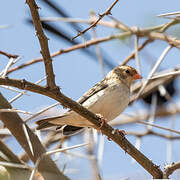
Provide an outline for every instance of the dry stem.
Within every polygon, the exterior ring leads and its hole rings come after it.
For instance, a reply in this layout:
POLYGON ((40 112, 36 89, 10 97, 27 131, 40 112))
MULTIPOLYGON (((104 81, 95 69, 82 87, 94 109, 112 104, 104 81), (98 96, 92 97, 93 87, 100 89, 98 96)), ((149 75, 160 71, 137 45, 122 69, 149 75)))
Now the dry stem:
POLYGON ((29 6, 31 13, 33 21, 34 26, 36 31, 36 34, 39 40, 41 48, 41 54, 42 54, 45 66, 45 69, 47 77, 47 86, 52 89, 56 88, 55 80, 55 76, 53 70, 52 60, 50 54, 48 46, 48 39, 44 33, 43 30, 39 15, 38 10, 39 8, 34 0, 26 0, 26 1, 29 6))

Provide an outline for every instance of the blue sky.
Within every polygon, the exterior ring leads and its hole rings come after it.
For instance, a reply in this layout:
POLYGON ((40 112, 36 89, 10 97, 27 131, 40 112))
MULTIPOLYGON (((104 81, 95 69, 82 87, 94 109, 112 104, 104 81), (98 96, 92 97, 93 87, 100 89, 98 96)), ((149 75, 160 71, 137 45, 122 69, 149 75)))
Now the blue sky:
MULTIPOLYGON (((0 25, 9 25, 9 27, 4 29, 0 29, 0 50, 20 55, 21 59, 18 64, 24 63, 29 60, 40 56, 40 47, 34 29, 25 22, 30 14, 29 9, 25 1, 13 1, 7 0, 1 2, 0 11, 1 20, 0 25)), ((82 94, 96 83, 103 78, 100 68, 100 65, 78 50, 55 58, 53 62, 56 79, 57 84, 61 87, 63 93, 74 99, 78 99, 82 94)), ((112 10, 112 15, 129 26, 137 26, 141 28, 153 25, 159 25, 168 21, 157 17, 156 15, 163 13, 178 11, 180 3, 178 0, 170 1, 156 0, 146 1, 141 0, 137 1, 124 0, 119 2, 112 10)), ((117 145, 112 142, 105 141, 105 149, 102 170, 103 177, 117 176, 124 177, 128 176, 132 177, 140 173, 146 176, 146 172, 136 163, 131 163, 131 158, 120 149, 117 145), (108 161, 113 162, 113 167, 108 161)), ((89 1, 77 0, 68 0, 57 1, 72 17, 79 18, 88 18, 91 10, 95 11, 97 14, 105 11, 113 1, 105 0, 97 1, 93 0, 89 1)), ((142 139, 142 146, 141 151, 156 163, 162 166, 166 163, 166 147, 167 141, 156 137, 147 137, 142 139)), ((125 43, 119 40, 112 41, 101 44, 100 46, 112 59, 112 63, 119 64, 133 50, 134 44, 133 38, 125 43)), ((30 92, 31 97, 25 96, 12 104, 16 108, 35 112, 35 111, 56 102, 45 97, 30 92)), ((146 47, 144 51, 140 53, 140 59, 143 66, 143 75, 145 78, 150 68, 149 60, 156 61, 166 46, 168 44, 158 41, 146 47)), ((34 82, 44 77, 44 67, 41 62, 32 66, 23 69, 23 70, 12 73, 9 77, 24 79, 34 82)), ((174 48, 168 55, 162 64, 161 69, 172 67, 179 65, 179 60, 180 52, 174 48)), ((48 33, 50 51, 53 52, 63 48, 69 47, 70 45, 48 33)), ((41 1, 36 1, 41 8, 39 11, 41 15, 45 17, 50 16, 56 17, 57 15, 49 10, 41 1)), ((96 27, 98 37, 103 37, 118 32, 118 30, 96 27)), ((180 145, 178 141, 174 143, 173 156, 173 161, 179 160, 179 155, 176 149, 180 145)), ((58 23, 58 26, 62 27, 73 36, 77 33, 71 29, 66 23, 58 23)), ((10 100, 16 94, 2 89, 3 95, 10 100)), ((81 166, 81 163, 86 164, 84 172, 87 172, 88 163, 84 160, 75 162, 75 166, 81 166)), ((0 56, 1 60, 0 69, 3 69, 7 62, 7 60, 4 56, 0 56)), ((142 130, 142 126, 133 125, 135 126, 121 127, 133 130, 142 130)), ((75 137, 69 142, 71 143, 83 141, 75 137)), ((134 145, 135 137, 127 137, 134 145)), ((136 108, 143 108, 142 103, 138 102, 136 108)), ((167 32, 174 34, 173 28, 167 32)), ((162 122, 159 124, 166 126, 168 123, 162 122)), ((127 108, 127 112, 134 108, 127 108)), ((129 63, 132 65, 135 67, 135 63, 129 63)), ((106 16, 105 20, 110 20, 106 16)), ((106 68, 107 73, 110 69, 106 68)), ((93 50, 94 46, 89 48, 93 50)), ((13 146, 14 140, 10 146, 13 146)), ((79 177, 78 174, 74 177, 79 177)), ((83 25, 81 27, 87 27, 83 25)), ((176 95, 176 101, 178 100, 176 95)))

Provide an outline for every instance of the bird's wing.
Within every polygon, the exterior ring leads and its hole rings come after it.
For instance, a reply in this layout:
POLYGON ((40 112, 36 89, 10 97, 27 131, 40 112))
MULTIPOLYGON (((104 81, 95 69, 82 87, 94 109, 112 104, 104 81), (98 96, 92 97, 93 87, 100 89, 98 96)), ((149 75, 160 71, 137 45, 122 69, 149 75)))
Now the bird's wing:
POLYGON ((106 84, 104 79, 98 83, 90 89, 84 94, 83 95, 83 96, 79 98, 77 102, 81 104, 82 104, 91 97, 98 92, 108 87, 107 82, 106 84))
MULTIPOLYGON (((89 90, 80 98, 79 99, 77 102, 83 105, 84 102, 92 96, 98 92, 108 87, 107 82, 106 84, 105 80, 103 80, 101 81, 94 86, 89 90)), ((66 117, 71 114, 72 110, 70 110, 64 114, 63 115, 49 118, 40 120, 35 123, 38 125, 37 129, 42 129, 47 128, 53 126, 54 126, 56 125, 52 123, 52 121, 62 118, 66 117)))

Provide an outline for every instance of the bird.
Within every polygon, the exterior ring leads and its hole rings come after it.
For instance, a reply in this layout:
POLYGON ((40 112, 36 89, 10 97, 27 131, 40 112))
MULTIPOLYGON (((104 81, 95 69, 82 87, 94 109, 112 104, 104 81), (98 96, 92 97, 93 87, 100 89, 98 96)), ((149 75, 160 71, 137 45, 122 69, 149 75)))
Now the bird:
MULTIPOLYGON (((100 116, 104 121, 108 122, 114 119, 123 112, 126 107, 128 106, 130 98, 130 89, 131 85, 134 81, 142 78, 140 74, 133 67, 125 65, 119 65, 112 70, 106 75, 104 79, 99 82, 85 93, 84 95, 77 100, 77 102, 92 112, 100 116)), ((71 110, 70 110, 59 116, 51 117, 46 119, 42 119, 36 122, 37 126, 38 124, 37 130, 38 130, 54 126, 56 126, 63 129, 63 135, 70 135, 80 130, 84 127, 92 127, 98 129, 91 122, 77 113, 71 110)))

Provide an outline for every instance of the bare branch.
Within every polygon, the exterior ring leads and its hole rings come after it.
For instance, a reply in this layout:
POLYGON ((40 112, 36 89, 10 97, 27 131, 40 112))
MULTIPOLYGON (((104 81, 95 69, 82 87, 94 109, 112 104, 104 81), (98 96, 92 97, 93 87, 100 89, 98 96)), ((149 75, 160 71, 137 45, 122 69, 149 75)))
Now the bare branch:
POLYGON ((0 50, 0 54, 1 54, 9 58, 10 59, 11 58, 15 58, 19 57, 19 55, 11 54, 0 50))
POLYGON ((175 170, 180 169, 180 160, 179 162, 173 163, 170 165, 166 165, 165 168, 163 175, 163 178, 166 179, 167 178, 168 180, 169 177, 175 170))
MULTIPOLYGON (((97 58, 101 67, 102 72, 103 76, 104 78, 106 73, 105 72, 104 63, 100 48, 98 44, 95 45, 96 50, 97 58)), ((92 28, 93 36, 94 40, 95 39, 97 38, 97 34, 95 28, 92 28)), ((90 15, 91 20, 92 19, 95 18, 95 14, 92 12, 90 15)))
MULTIPOLYGON (((162 33, 156 32, 150 32, 156 29, 162 28, 163 26, 161 25, 160 27, 156 28, 155 27, 153 28, 151 27, 142 29, 138 29, 138 31, 133 28, 131 28, 131 31, 120 33, 113 35, 108 36, 103 38, 99 38, 92 40, 90 40, 85 43, 80 44, 76 45, 70 47, 65 49, 61 49, 58 51, 51 54, 51 56, 52 58, 65 53, 68 53, 75 50, 88 47, 96 44, 101 43, 112 40, 114 39, 127 37, 131 35, 136 34, 140 37, 148 37, 148 41, 147 39, 138 49, 139 50, 143 49, 148 43, 156 39, 164 41, 178 48, 180 45, 180 40, 162 33)), ((43 58, 39 57, 41 58, 36 58, 29 61, 19 66, 12 68, 7 72, 9 73, 18 70, 30 65, 43 61, 43 58)), ((127 63, 130 59, 134 58, 135 51, 131 55, 126 58, 122 64, 123 65, 127 63)))
MULTIPOLYGON (((58 51, 51 54, 51 57, 55 57, 65 53, 68 53, 78 49, 85 48, 89 47, 89 46, 104 42, 118 38, 115 35, 112 35, 107 37, 94 39, 93 40, 87 41, 84 43, 75 45, 65 49, 61 49, 58 51)), ((19 70, 25 67, 33 64, 36 63, 43 61, 43 58, 40 57, 40 58, 33 59, 19 66, 12 68, 8 71, 8 73, 15 72, 13 71, 19 70)), ((124 33, 120 33, 118 37, 119 38, 122 38, 130 35, 129 31, 124 33)))
POLYGON ((97 128, 101 127, 101 129, 101 132, 118 144, 121 148, 131 156, 142 166, 155 178, 161 178, 162 176, 162 172, 158 166, 156 165, 139 151, 124 137, 123 137, 116 131, 110 126, 106 123, 102 126, 102 128, 101 125, 100 117, 91 112, 78 103, 69 98, 60 92, 56 91, 56 93, 52 90, 43 87, 29 82, 24 80, 23 81, 19 80, 11 79, 6 79, 0 78, 0 84, 6 85, 10 85, 14 87, 16 87, 20 89, 24 89, 41 94, 45 95, 56 100, 61 103, 64 107, 67 107, 73 110, 88 120, 96 126, 97 128))
POLYGON ((84 30, 80 32, 74 37, 71 39, 73 40, 79 36, 83 34, 93 27, 95 27, 98 23, 104 16, 112 14, 111 13, 111 11, 112 9, 119 0, 115 0, 111 6, 102 14, 99 15, 99 17, 94 23, 84 30))
POLYGON ((149 74, 147 78, 144 82, 141 88, 138 93, 136 98, 138 98, 141 94, 145 88, 148 83, 149 80, 153 75, 156 71, 159 66, 169 51, 172 47, 170 44, 169 46, 165 48, 165 49, 155 64, 153 68, 149 74))
POLYGON ((76 145, 70 147, 58 149, 47 152, 43 154, 38 158, 36 162, 33 170, 31 174, 31 176, 29 180, 33 180, 33 178, 37 169, 39 165, 39 164, 44 157, 47 156, 48 156, 55 153, 61 152, 65 152, 65 151, 80 147, 85 146, 88 144, 86 143, 82 144, 76 145))
POLYGON ((26 0, 26 2, 29 6, 31 13, 33 21, 34 26, 36 31, 37 36, 39 40, 41 48, 41 53, 43 57, 45 68, 46 73, 47 77, 47 86, 52 89, 55 89, 56 87, 55 80, 55 76, 53 70, 52 60, 50 54, 48 44, 48 39, 44 33, 43 30, 39 15, 38 10, 39 8, 34 0, 26 0))
MULTIPOLYGON (((45 153, 45 149, 44 148, 37 137, 30 129, 28 126, 24 125, 26 128, 28 135, 31 140, 34 155, 32 155, 31 151, 26 138, 25 135, 23 128, 23 124, 24 124, 22 120, 18 114, 14 112, 11 113, 7 112, 0 112, 0 118, 6 127, 11 131, 12 135, 16 138, 19 143, 24 149, 27 153, 30 159, 35 163, 41 154, 45 153)), ((43 160, 39 166, 39 171, 45 178, 52 179, 62 179, 67 180, 68 178, 61 173, 58 169, 54 162, 49 158, 51 157, 46 156, 43 160)), ((4 108, 11 109, 13 108, 11 106, 4 97, 0 93, 0 109, 6 109, 4 108)))
POLYGON ((180 136, 172 136, 160 133, 150 130, 150 132, 148 129, 147 131, 141 132, 134 132, 128 131, 126 132, 127 134, 128 135, 140 137, 144 137, 149 135, 152 136, 160 137, 165 139, 172 140, 180 140, 180 136))

